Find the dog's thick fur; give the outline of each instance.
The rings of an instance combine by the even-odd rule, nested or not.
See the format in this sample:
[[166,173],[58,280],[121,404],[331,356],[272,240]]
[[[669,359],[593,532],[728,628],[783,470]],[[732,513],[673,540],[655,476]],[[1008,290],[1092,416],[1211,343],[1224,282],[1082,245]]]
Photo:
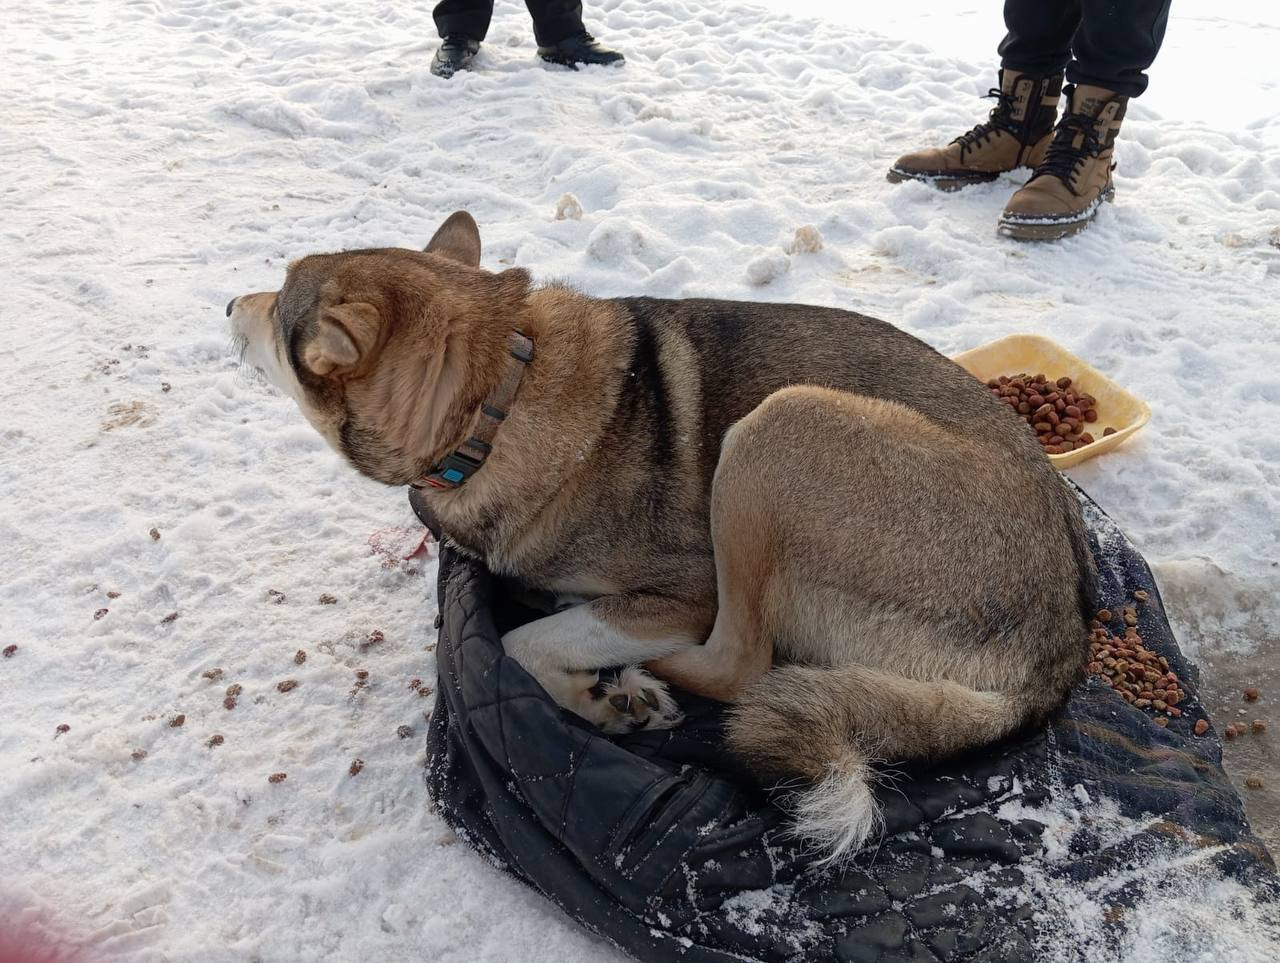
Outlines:
[[[878,825],[870,784],[872,761],[941,756],[988,743],[1053,710],[1082,670],[1096,578],[1078,505],[1025,427],[971,376],[921,342],[881,321],[829,308],[700,300],[594,299],[560,286],[533,287],[525,271],[483,271],[476,224],[462,211],[447,220],[425,252],[385,249],[306,257],[292,265],[281,291],[238,297],[230,310],[248,360],[294,397],[311,423],[361,472],[388,485],[406,485],[466,439],[481,404],[511,362],[506,345],[512,328],[534,339],[536,352],[485,465],[462,487],[425,496],[448,536],[495,571],[578,603],[506,634],[504,644],[560,704],[610,731],[673,725],[680,715],[665,685],[642,669],[694,692],[736,703],[727,732],[731,748],[765,779],[803,777],[811,787],[795,801],[801,829],[835,858],[855,850]],[[615,681],[599,681],[600,668],[629,666]]]

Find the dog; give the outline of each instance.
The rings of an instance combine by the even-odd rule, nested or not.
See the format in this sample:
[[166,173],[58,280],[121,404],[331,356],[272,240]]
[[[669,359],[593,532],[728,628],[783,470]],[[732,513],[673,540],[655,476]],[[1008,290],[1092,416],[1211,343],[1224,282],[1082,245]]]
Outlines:
[[1082,675],[1098,581],[1078,503],[1026,427],[977,380],[922,342],[882,321],[829,307],[707,300],[597,299],[560,285],[535,286],[525,270],[485,271],[476,221],[460,210],[445,221],[424,250],[380,249],[308,256],[290,265],[281,290],[237,296],[226,308],[244,360],[294,399],[306,418],[360,473],[390,486],[414,485],[448,537],[495,572],[561,599],[563,609],[506,633],[502,644],[558,704],[612,734],[675,726],[682,716],[667,684],[731,704],[728,746],[762,782],[803,781],[793,800],[798,830],[834,861],[857,851],[882,823],[873,790],[873,761],[937,758],[987,745],[1048,715]]

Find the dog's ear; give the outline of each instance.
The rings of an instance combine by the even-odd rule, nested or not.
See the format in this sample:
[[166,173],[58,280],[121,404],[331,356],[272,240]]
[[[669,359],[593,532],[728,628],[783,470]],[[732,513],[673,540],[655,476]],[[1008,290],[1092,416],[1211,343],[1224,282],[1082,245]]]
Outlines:
[[332,304],[321,308],[315,333],[304,348],[302,358],[307,367],[317,375],[328,376],[345,372],[355,368],[369,353],[377,343],[382,324],[381,315],[376,307],[368,302]]
[[477,224],[470,214],[461,210],[449,216],[437,230],[426,247],[425,252],[452,259],[470,267],[479,267],[481,255],[481,242]]

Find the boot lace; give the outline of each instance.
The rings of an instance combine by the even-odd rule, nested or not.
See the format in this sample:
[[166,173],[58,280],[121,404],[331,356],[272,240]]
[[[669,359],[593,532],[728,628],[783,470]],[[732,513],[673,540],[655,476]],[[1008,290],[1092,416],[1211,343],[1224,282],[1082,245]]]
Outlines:
[[1057,178],[1074,193],[1078,194],[1075,183],[1081,162],[1090,157],[1097,157],[1103,149],[1096,130],[1097,119],[1087,114],[1069,113],[1060,121],[1047,151],[1045,159],[1033,172],[1033,176],[1051,175]]
[[962,158],[966,152],[986,143],[996,132],[1002,131],[1018,137],[1018,127],[1013,118],[1013,98],[998,88],[991,88],[984,97],[997,99],[997,104],[991,111],[987,121],[977,125],[969,131],[953,139],[951,143],[960,144]]

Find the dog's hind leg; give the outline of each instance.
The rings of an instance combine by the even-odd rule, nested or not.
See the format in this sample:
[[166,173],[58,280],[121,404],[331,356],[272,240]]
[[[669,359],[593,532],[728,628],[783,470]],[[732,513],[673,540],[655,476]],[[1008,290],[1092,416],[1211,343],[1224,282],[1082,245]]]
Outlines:
[[660,677],[696,694],[726,702],[736,701],[744,689],[771,668],[776,625],[771,617],[772,581],[780,545],[778,518],[770,498],[763,497],[756,480],[737,468],[733,428],[726,434],[711,494],[710,519],[716,571],[717,612],[713,629],[704,644],[687,647],[647,665]]
[[[722,593],[728,573],[738,636],[724,635],[720,663],[701,666],[713,680],[738,679],[752,638],[770,639],[780,661],[793,663],[764,671],[755,683],[728,687],[736,703],[726,728],[729,747],[766,781],[800,778],[811,786],[795,798],[798,833],[814,840],[828,860],[855,852],[880,824],[871,761],[938,757],[997,740],[1047,708],[1059,693],[1036,693],[1041,668],[1075,660],[1075,640],[1084,638],[1073,577],[1027,582],[1021,567],[1009,564],[1009,547],[1027,527],[1018,523],[1019,511],[1042,494],[1007,483],[998,474],[1001,452],[985,450],[902,405],[818,387],[779,390],[738,423],[726,438],[716,476],[717,517],[763,535],[756,546],[739,539],[730,556],[717,528],[716,559]],[[694,660],[693,652],[662,661],[659,671]]]

